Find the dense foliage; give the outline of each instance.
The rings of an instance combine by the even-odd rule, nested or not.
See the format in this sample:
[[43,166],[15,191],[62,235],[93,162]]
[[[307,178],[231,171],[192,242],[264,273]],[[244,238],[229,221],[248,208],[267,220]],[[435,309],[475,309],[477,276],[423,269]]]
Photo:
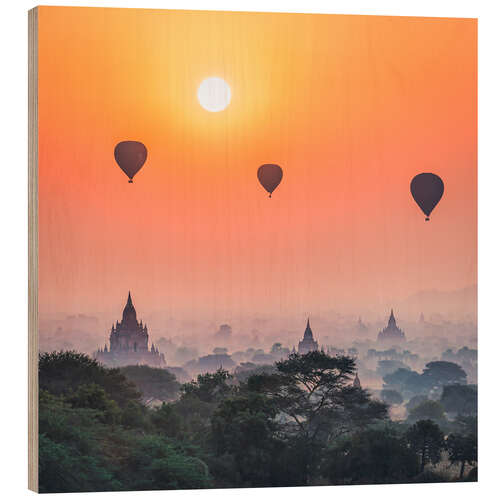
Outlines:
[[[388,419],[388,404],[400,404],[403,397],[392,389],[386,389],[380,402],[365,390],[352,384],[356,368],[354,360],[347,356],[332,357],[322,352],[312,352],[302,356],[292,353],[268,369],[251,371],[237,378],[224,369],[200,375],[193,381],[180,386],[169,371],[142,366],[108,369],[86,356],[75,352],[42,354],[39,361],[40,399],[39,423],[40,427],[40,492],[50,492],[307,485],[312,484],[357,484],[444,480],[432,467],[445,457],[459,469],[456,479],[470,477],[464,472],[477,464],[475,420],[470,416],[457,417],[453,422],[445,421],[451,430],[446,438],[437,421],[443,417],[443,407],[470,409],[467,390],[455,389],[444,393],[441,403],[421,397],[411,408],[408,423],[396,424]],[[439,366],[440,377],[457,382],[456,369]]]

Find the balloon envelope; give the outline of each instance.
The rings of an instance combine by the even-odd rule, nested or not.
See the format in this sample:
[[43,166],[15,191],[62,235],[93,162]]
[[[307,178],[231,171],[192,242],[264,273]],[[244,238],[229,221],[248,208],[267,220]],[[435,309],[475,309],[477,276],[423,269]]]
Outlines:
[[280,183],[283,176],[283,172],[280,166],[275,164],[265,164],[260,166],[257,173],[258,179],[261,184],[269,193],[270,198],[272,193]]
[[410,187],[413,198],[426,216],[426,220],[428,220],[431,213],[442,197],[444,190],[444,184],[441,178],[435,174],[431,173],[422,173],[417,175],[412,179]]
[[123,171],[129,178],[129,182],[131,183],[134,176],[142,167],[147,158],[147,149],[141,142],[135,141],[122,141],[115,146],[114,155],[116,162]]

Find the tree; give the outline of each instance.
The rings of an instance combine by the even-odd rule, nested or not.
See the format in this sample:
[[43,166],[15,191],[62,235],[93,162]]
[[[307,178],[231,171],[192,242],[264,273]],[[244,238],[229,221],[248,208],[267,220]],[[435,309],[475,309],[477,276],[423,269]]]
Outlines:
[[443,389],[442,395],[440,400],[446,412],[451,413],[455,413],[461,415],[472,415],[477,414],[477,387],[475,386],[454,384],[446,386]]
[[253,375],[266,373],[267,374],[276,373],[275,364],[263,365],[259,365],[249,362],[244,362],[239,365],[234,372],[234,377],[240,384],[244,383]]
[[126,456],[122,460],[122,469],[120,473],[128,477],[128,483],[133,490],[154,490],[179,489],[206,488],[210,486],[210,476],[207,466],[200,458],[188,455],[179,447],[167,439],[157,436],[141,436],[135,438],[133,445],[128,448]]
[[441,453],[445,445],[444,440],[444,436],[438,425],[431,420],[420,420],[408,429],[406,437],[411,449],[415,451],[418,455],[420,460],[420,472],[424,472],[426,464],[430,462],[434,464],[439,462]]
[[283,425],[289,439],[289,444],[293,444],[303,464],[303,484],[307,484],[311,475],[315,473],[315,468],[322,448],[344,434],[363,428],[376,421],[387,417],[387,404],[372,400],[367,392],[361,388],[353,387],[351,383],[355,368],[354,360],[346,356],[331,357],[323,352],[313,351],[304,355],[292,354],[285,360],[276,363],[277,373],[256,375],[249,378],[247,382],[247,390],[267,395],[274,406],[286,417]]
[[366,484],[407,482],[418,473],[418,458],[416,453],[408,447],[404,439],[400,437],[390,428],[383,429],[370,429],[358,432],[339,443],[328,451],[323,467],[323,474],[334,484]]
[[[121,411],[122,421],[127,428],[107,421],[103,416],[109,411],[104,391],[99,386],[83,385],[76,391],[68,395],[53,395],[44,390],[40,391],[39,408],[39,486],[41,492],[69,492],[209,487],[212,483],[205,462],[201,459],[199,450],[193,446],[187,448],[177,441],[173,441],[160,434],[148,434],[148,426],[144,426],[143,413],[148,411],[134,399],[130,400]],[[142,418],[139,428],[128,425],[135,419]]]
[[197,361],[193,361],[186,364],[185,368],[192,371],[197,370],[201,372],[213,372],[217,370],[221,367],[225,369],[231,369],[237,365],[228,354],[210,354],[205,356],[200,357]]
[[177,413],[173,404],[162,403],[161,407],[154,409],[151,418],[154,426],[163,434],[170,437],[175,437],[179,436],[182,426],[181,416]]
[[276,466],[278,457],[282,451],[284,443],[278,437],[279,426],[275,418],[278,411],[267,397],[261,394],[241,391],[238,395],[228,398],[221,402],[212,417],[212,441],[216,456],[230,455],[235,465],[233,480],[233,486],[284,486],[282,479],[283,473],[279,473]]
[[394,390],[386,389],[385,389],[381,391],[380,395],[383,401],[390,405],[398,405],[403,403],[403,398],[400,393]]
[[199,374],[196,380],[182,385],[180,391],[180,399],[173,404],[173,409],[181,417],[181,433],[185,439],[198,443],[203,446],[208,446],[210,434],[210,420],[218,404],[233,393],[234,387],[229,384],[233,377],[226,370],[220,369],[213,373]]
[[470,465],[477,463],[477,436],[470,434],[466,435],[454,434],[450,434],[446,440],[446,447],[449,454],[449,458],[452,463],[461,463],[460,469],[459,478],[463,480],[464,471],[466,463]]
[[460,476],[461,480],[463,477],[465,464],[473,465],[476,464],[476,468],[471,469],[466,480],[477,481],[477,416],[467,416],[459,415],[453,423],[456,429],[448,436],[446,443],[451,463],[461,463]]
[[384,388],[396,390],[401,393],[409,393],[415,395],[425,393],[428,389],[426,385],[422,380],[421,376],[418,372],[407,369],[401,368],[392,373],[388,374],[383,377],[384,383]]
[[122,485],[107,468],[103,457],[96,448],[95,443],[102,443],[105,438],[105,427],[102,422],[102,411],[85,408],[73,408],[60,396],[55,396],[41,389],[39,396],[39,491],[45,493],[87,491],[103,491],[115,489],[121,489]]
[[426,400],[421,403],[410,410],[409,413],[408,420],[415,422],[419,420],[431,420],[440,421],[445,419],[444,410],[443,406],[439,402],[431,400]]
[[209,403],[220,401],[232,391],[231,387],[228,383],[232,378],[228,371],[220,368],[214,373],[207,373],[198,375],[196,380],[182,385],[180,389],[181,399],[191,397],[195,397],[202,401]]
[[446,361],[434,361],[426,364],[422,374],[422,378],[430,389],[435,386],[442,386],[456,384],[465,384],[467,375],[463,369],[458,364]]
[[41,390],[46,390],[55,395],[60,395],[72,393],[81,385],[95,384],[103,388],[107,395],[120,406],[124,406],[131,400],[140,401],[140,394],[133,382],[129,381],[121,371],[117,368],[110,369],[103,366],[95,360],[86,355],[72,351],[62,351],[60,352],[44,353],[39,356],[39,386]]
[[139,402],[135,401],[129,401],[125,406],[122,411],[122,425],[127,428],[134,428],[143,429],[146,424],[146,420],[147,408]]
[[477,415],[471,416],[467,416],[459,415],[453,422],[457,428],[457,432],[461,434],[472,434],[477,436],[478,426],[478,420]]
[[133,365],[120,368],[120,371],[130,380],[134,383],[142,394],[143,400],[148,401],[155,399],[162,401],[167,401],[175,399],[181,386],[177,381],[175,375],[164,369],[151,367],[146,365]]
[[73,408],[88,408],[98,410],[103,413],[95,417],[101,421],[107,423],[115,424],[119,422],[121,413],[119,408],[115,401],[110,399],[102,387],[96,384],[83,384],[77,388],[76,392],[67,396],[66,401],[70,403]]
[[408,412],[422,403],[428,400],[427,396],[423,395],[417,395],[415,396],[414,396],[407,402],[405,406]]
[[410,367],[404,363],[398,360],[390,359],[378,360],[377,369],[376,370],[379,375],[383,377],[390,374],[395,372],[396,370],[403,369],[410,370]]

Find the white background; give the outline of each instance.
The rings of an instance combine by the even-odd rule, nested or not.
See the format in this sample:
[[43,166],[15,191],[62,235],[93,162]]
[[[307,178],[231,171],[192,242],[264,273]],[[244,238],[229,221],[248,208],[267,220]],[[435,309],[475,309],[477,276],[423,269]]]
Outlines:
[[[500,116],[500,1],[395,0],[349,1],[321,0],[226,0],[144,1],[87,1],[82,2],[70,1],[63,2],[51,1],[51,5],[169,8],[186,9],[270,11],[458,17],[479,17],[479,322],[480,468],[478,484],[449,484],[294,488],[90,494],[92,499],[144,497],[148,498],[199,499],[234,498],[237,494],[242,500],[256,497],[302,499],[307,496],[323,499],[346,495],[351,499],[431,499],[449,496],[455,499],[488,498],[498,497],[500,488],[499,391],[497,362],[499,347],[499,277],[500,241],[499,232],[500,164],[498,151],[500,140],[499,120]],[[29,1],[2,2],[0,17],[1,56],[0,63],[0,152],[0,326],[0,405],[0,495],[7,499],[24,498],[35,495],[27,490],[27,10],[38,4]]]

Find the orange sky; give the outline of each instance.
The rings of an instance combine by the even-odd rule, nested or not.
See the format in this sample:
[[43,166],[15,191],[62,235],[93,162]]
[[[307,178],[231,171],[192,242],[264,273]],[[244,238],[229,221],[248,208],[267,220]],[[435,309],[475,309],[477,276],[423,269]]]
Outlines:
[[[41,313],[116,311],[117,318],[130,288],[142,316],[154,310],[194,316],[208,313],[222,322],[237,314],[314,314],[325,309],[348,310],[380,309],[421,289],[453,290],[476,284],[477,124],[477,24],[475,20],[390,17],[207,12],[43,7],[39,9],[39,305]],[[426,170],[439,174],[445,182],[445,195],[427,223],[409,193],[411,177]],[[112,157],[115,144],[123,140],[141,140],[148,148],[148,160],[131,185]],[[195,95],[202,80],[212,75],[226,79],[232,90],[230,107],[218,114],[204,111]],[[271,200],[257,181],[256,170],[263,163],[280,163],[285,174]]]

